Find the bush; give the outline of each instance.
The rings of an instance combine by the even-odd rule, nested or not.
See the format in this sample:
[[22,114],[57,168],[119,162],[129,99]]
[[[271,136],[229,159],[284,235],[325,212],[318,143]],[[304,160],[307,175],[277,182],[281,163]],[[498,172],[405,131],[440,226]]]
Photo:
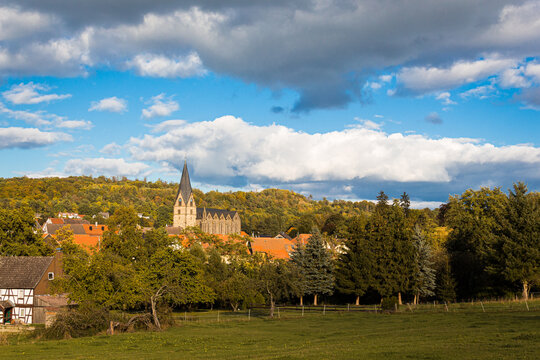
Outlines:
[[391,297],[387,297],[382,299],[381,306],[382,310],[385,311],[391,311],[391,312],[395,311],[398,301],[397,297],[393,296]]
[[58,313],[55,320],[50,327],[45,329],[37,335],[41,335],[45,338],[50,339],[57,339],[77,337],[87,336],[91,336],[106,330],[109,326],[110,316],[107,310],[94,307],[81,307],[79,308],[70,308]]

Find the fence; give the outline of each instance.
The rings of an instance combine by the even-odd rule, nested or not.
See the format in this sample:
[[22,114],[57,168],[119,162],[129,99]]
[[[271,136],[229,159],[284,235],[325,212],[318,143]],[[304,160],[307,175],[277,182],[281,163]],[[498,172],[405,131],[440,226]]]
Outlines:
[[[441,303],[437,302],[414,305],[406,304],[396,307],[397,313],[464,312],[480,312],[484,313],[501,312],[536,311],[540,311],[540,299],[537,298],[529,301],[517,300],[474,300],[469,302],[453,303]],[[204,310],[189,312],[176,312],[172,315],[177,323],[205,323],[214,322],[247,321],[259,319],[268,319],[271,309],[267,306],[254,306],[248,309],[235,312],[226,310]],[[330,314],[337,314],[344,315],[356,313],[381,313],[380,305],[335,305],[301,306],[279,305],[274,308],[274,318],[280,319],[319,316]]]

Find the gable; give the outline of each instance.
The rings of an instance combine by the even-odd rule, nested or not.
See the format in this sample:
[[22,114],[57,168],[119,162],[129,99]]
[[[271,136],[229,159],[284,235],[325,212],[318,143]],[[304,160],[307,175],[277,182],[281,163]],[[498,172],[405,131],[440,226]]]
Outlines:
[[31,289],[35,288],[51,263],[55,257],[12,256],[14,257],[0,257],[0,288],[5,289],[11,289],[15,288],[24,289]]

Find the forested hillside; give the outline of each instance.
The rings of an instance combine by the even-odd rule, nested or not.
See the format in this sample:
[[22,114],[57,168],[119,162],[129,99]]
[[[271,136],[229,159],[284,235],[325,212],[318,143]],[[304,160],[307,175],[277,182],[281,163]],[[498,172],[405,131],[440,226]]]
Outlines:
[[[45,218],[54,216],[59,212],[75,212],[90,216],[96,215],[100,212],[114,213],[119,206],[132,206],[137,212],[150,217],[143,225],[159,227],[172,222],[172,207],[179,184],[160,181],[154,182],[100,177],[96,178],[82,176],[80,177],[32,179],[28,178],[0,179],[0,206],[5,209],[28,207]],[[334,201],[321,200],[317,201],[299,194],[286,190],[270,189],[259,192],[231,192],[223,193],[212,191],[205,193],[195,189],[194,194],[198,207],[212,207],[239,211],[242,222],[242,229],[248,233],[274,235],[282,231],[286,231],[293,227],[300,232],[310,232],[314,225],[321,229],[332,215],[339,214],[345,218],[372,211],[375,205],[367,201],[355,202],[338,200]]]

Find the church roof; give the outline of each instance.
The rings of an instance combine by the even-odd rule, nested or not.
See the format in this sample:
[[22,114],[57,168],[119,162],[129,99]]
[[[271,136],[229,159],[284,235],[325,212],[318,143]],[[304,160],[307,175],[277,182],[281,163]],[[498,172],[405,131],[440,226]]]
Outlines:
[[184,201],[188,201],[189,198],[192,192],[192,190],[186,161],[185,160],[180,183],[180,184],[176,198],[177,200],[180,194],[181,196]]
[[205,209],[207,214],[209,214],[213,217],[215,215],[219,216],[222,215],[226,217],[228,215],[232,218],[236,215],[237,211],[231,211],[219,209],[209,208],[197,208],[196,211],[196,218],[198,219],[202,219],[204,211]]

